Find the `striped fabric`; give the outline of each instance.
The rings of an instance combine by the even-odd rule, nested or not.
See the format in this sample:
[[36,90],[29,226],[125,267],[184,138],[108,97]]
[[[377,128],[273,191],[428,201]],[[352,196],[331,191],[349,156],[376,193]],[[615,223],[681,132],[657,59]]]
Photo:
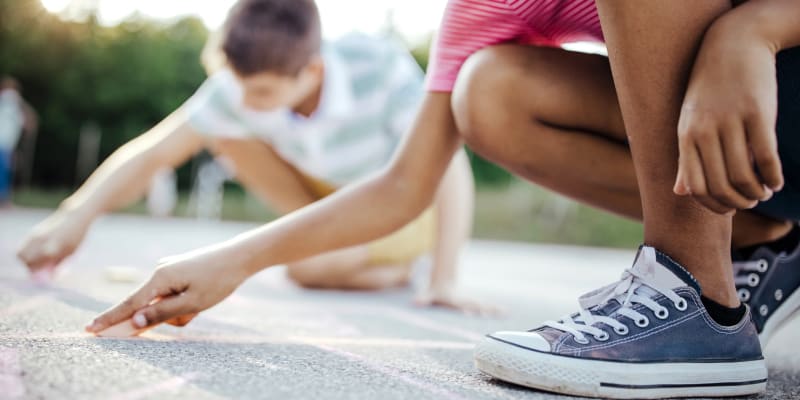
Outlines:
[[259,138],[270,144],[287,161],[306,175],[336,187],[342,186],[380,169],[387,164],[400,141],[412,123],[423,94],[423,72],[405,48],[391,41],[358,34],[350,34],[336,41],[325,43],[322,54],[326,74],[319,109],[307,119],[286,109],[263,112],[248,110],[243,104],[243,91],[232,72],[226,69],[210,77],[186,104],[190,126],[202,134],[214,137]]
[[481,49],[493,45],[509,42],[542,46],[558,47],[565,43],[591,41],[595,42],[603,40],[602,34],[594,0],[449,0],[435,45],[428,72],[426,86],[429,91],[448,92],[452,90],[461,67],[469,56]]

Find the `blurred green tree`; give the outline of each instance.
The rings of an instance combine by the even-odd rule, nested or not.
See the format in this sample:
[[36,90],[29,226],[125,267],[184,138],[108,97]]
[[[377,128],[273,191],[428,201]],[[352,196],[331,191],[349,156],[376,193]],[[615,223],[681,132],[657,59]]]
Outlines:
[[[39,113],[41,123],[33,170],[33,183],[44,188],[73,188],[82,183],[76,181],[75,170],[78,154],[79,133],[82,127],[92,124],[100,128],[101,135],[99,160],[103,159],[121,145],[154,125],[177,107],[192,94],[205,78],[205,73],[199,61],[201,52],[208,35],[207,29],[199,19],[188,17],[166,24],[134,16],[116,26],[110,27],[100,25],[91,13],[82,21],[66,21],[46,11],[37,0],[0,0],[0,74],[14,75],[23,85],[23,94]],[[471,153],[475,174],[479,184],[507,183],[511,178],[507,172]],[[429,39],[411,48],[412,54],[424,69],[428,63]],[[185,188],[189,180],[189,167],[179,170],[180,185]]]

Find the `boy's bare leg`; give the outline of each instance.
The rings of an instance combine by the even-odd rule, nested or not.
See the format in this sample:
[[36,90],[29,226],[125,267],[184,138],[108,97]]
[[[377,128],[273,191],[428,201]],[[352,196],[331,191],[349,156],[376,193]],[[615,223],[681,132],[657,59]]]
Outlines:
[[214,139],[210,145],[210,151],[225,158],[233,164],[235,177],[246,189],[280,214],[286,214],[317,201],[318,197],[311,193],[294,167],[280,157],[272,147],[258,139]]
[[678,196],[672,192],[677,171],[678,155],[677,129],[680,110],[691,66],[705,31],[715,18],[730,9],[731,5],[727,0],[710,0],[705,2],[679,1],[649,3],[646,7],[637,2],[598,1],[598,7],[608,46],[611,65],[630,142],[642,199],[646,243],[663,251],[684,265],[698,279],[706,296],[723,305],[734,307],[740,304],[734,288],[730,257],[731,237],[731,215],[716,215],[692,199]]
[[368,290],[376,290],[406,285],[410,277],[410,265],[406,264],[371,266],[369,252],[366,246],[356,246],[310,258],[287,266],[288,276],[299,285],[310,288],[325,289]]
[[[453,94],[454,111],[459,129],[471,148],[480,154],[533,182],[580,201],[632,219],[642,220],[642,207],[630,152],[607,57],[576,53],[558,49],[519,45],[499,45],[482,50],[471,57],[462,70]],[[790,221],[778,221],[748,212],[739,212],[734,218],[733,246],[740,247],[776,240],[789,232],[792,225]]]
[[[236,178],[249,191],[282,214],[301,208],[318,200],[309,190],[296,169],[280,157],[271,146],[257,139],[225,139],[215,141],[211,147],[213,152],[228,159],[234,166]],[[373,290],[398,286],[407,284],[410,272],[410,265],[370,265],[368,245],[360,245],[324,254],[288,265],[288,276],[298,284],[310,288],[333,289]]]

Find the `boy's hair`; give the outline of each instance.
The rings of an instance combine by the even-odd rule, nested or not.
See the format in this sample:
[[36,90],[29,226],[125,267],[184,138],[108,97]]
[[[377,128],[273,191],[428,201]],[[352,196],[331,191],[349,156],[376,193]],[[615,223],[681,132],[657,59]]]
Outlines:
[[230,12],[222,32],[222,50],[229,65],[238,73],[245,76],[268,71],[284,75],[296,75],[320,52],[321,40],[321,31],[318,10],[313,0],[240,0]]

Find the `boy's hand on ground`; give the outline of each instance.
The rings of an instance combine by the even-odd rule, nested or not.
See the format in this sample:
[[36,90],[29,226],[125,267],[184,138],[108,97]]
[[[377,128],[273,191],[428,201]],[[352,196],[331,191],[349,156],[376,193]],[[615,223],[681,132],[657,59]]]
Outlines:
[[28,266],[33,274],[47,269],[54,268],[75,251],[85,236],[92,220],[85,217],[78,211],[72,211],[58,210],[36,226],[23,242],[17,253],[18,258]]
[[460,294],[455,289],[437,289],[431,288],[420,293],[415,297],[414,302],[417,306],[426,307],[441,307],[450,309],[461,312],[468,315],[472,315],[488,317],[500,317],[505,313],[497,307],[467,297]]
[[227,297],[246,279],[247,275],[235,266],[235,260],[218,247],[207,250],[201,250],[180,256],[171,257],[161,263],[150,279],[124,301],[108,310],[99,316],[85,329],[89,332],[96,333],[127,319],[131,319],[137,328],[145,328],[154,326],[164,322],[179,326],[187,325],[198,313],[215,305]]
[[681,112],[678,133],[680,157],[674,192],[679,195],[691,195],[712,211],[723,214],[739,209],[748,209],[771,197],[774,192],[782,189],[783,177],[778,153],[775,126],[777,115],[777,88],[774,50],[766,41],[739,25],[734,28],[727,28],[730,24],[714,25],[709,31],[698,55],[691,77]]

